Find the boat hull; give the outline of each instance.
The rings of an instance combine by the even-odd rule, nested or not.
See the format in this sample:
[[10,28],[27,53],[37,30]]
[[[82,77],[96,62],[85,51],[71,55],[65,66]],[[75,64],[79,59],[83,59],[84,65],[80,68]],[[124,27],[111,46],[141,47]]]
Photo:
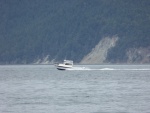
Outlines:
[[72,67],[67,67],[57,66],[57,69],[60,70],[66,70]]
[[67,69],[60,68],[56,68],[59,70],[65,70]]

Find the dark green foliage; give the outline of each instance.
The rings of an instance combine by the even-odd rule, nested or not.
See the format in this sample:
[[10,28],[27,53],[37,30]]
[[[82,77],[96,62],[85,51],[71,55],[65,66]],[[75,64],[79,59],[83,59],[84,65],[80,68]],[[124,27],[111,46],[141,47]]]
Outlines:
[[92,50],[92,49],[100,40],[102,38],[106,36],[112,36],[117,34],[120,38],[117,44],[117,46],[109,51],[107,60],[114,62],[118,60],[122,61],[126,61],[125,51],[130,47],[149,46],[150,40],[150,1],[148,0],[87,0],[0,0],[0,5],[0,63],[30,63],[39,58],[42,58],[48,54],[51,61],[52,59],[61,60],[65,58],[74,60],[75,62],[79,62],[83,57],[85,55]]

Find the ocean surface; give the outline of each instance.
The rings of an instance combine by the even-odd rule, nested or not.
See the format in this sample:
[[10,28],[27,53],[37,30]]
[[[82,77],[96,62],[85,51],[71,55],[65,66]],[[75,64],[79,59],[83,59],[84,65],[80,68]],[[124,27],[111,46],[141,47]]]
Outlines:
[[1,65],[0,68],[0,113],[150,113],[150,65],[78,65],[71,70],[61,71],[57,70],[53,65]]

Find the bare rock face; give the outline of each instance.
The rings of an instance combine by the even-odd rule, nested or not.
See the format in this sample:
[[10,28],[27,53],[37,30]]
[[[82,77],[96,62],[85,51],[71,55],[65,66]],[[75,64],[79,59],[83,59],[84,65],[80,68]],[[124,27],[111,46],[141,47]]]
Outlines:
[[149,47],[143,48],[144,47],[136,48],[130,48],[127,52],[126,54],[128,58],[127,63],[137,63],[141,64],[150,63],[150,45]]
[[110,37],[106,37],[101,40],[100,41],[95,47],[96,48],[91,49],[93,50],[81,60],[80,64],[99,64],[104,63],[104,62],[106,59],[108,50],[113,47],[114,47],[118,39],[118,38],[119,37],[115,36],[111,38]]
[[46,55],[46,56],[40,59],[40,58],[35,60],[33,63],[34,64],[50,64],[51,62],[49,60],[49,56],[51,55]]

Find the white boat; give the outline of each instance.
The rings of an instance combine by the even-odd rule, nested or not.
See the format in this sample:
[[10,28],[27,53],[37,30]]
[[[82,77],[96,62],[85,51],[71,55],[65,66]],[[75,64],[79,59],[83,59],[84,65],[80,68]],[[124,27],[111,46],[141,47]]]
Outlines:
[[59,70],[65,70],[69,68],[72,68],[73,66],[73,61],[71,60],[64,60],[64,62],[63,63],[55,64],[56,68]]

